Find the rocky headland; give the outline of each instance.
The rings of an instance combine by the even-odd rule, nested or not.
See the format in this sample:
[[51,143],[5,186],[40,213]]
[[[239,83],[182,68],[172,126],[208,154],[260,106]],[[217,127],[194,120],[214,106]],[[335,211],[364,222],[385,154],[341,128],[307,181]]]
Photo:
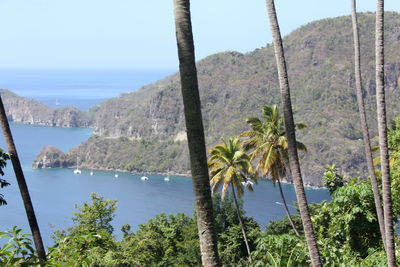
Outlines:
[[90,127],[89,122],[85,113],[74,107],[67,107],[58,109],[54,109],[37,101],[19,96],[8,90],[4,89],[0,89],[0,93],[2,98],[7,116],[9,120],[19,123],[41,125],[46,126],[69,127]]

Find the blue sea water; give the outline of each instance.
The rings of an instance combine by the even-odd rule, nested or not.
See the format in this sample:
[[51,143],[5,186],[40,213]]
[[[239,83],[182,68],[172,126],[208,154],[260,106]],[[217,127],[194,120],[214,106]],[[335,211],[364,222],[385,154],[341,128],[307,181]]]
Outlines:
[[[35,157],[43,146],[54,145],[65,151],[88,139],[93,132],[89,129],[74,129],[26,125],[11,123],[12,130],[22,164],[45,244],[49,247],[52,243],[51,234],[57,229],[65,229],[72,225],[72,212],[76,210],[75,205],[81,205],[84,201],[88,201],[91,192],[96,192],[108,199],[118,199],[118,209],[113,224],[116,236],[121,236],[119,229],[124,224],[129,224],[136,230],[139,224],[146,223],[149,219],[162,212],[171,213],[183,212],[188,215],[193,215],[194,200],[191,179],[187,177],[172,176],[169,182],[164,181],[163,176],[155,175],[148,175],[149,181],[140,181],[140,175],[134,175],[127,173],[120,173],[118,178],[114,177],[114,172],[95,171],[93,176],[89,175],[90,170],[83,170],[82,175],[75,175],[71,169],[48,169],[42,170],[32,169],[31,165]],[[131,76],[129,72],[122,73],[102,74],[99,80],[109,77],[109,85],[112,92],[99,90],[108,87],[103,84],[90,83],[96,79],[93,71],[93,77],[89,79],[81,76],[82,72],[75,77],[71,72],[67,72],[64,77],[62,73],[57,73],[54,86],[47,80],[46,85],[40,86],[41,80],[46,79],[45,74],[36,80],[35,86],[29,87],[30,83],[13,80],[9,76],[5,87],[0,74],[0,87],[11,89],[22,95],[40,100],[58,98],[60,102],[64,99],[70,99],[71,103],[79,101],[79,96],[85,96],[81,102],[83,109],[88,108],[92,103],[96,104],[104,98],[128,91],[129,79],[124,75]],[[252,216],[261,226],[265,226],[270,220],[281,219],[284,215],[279,190],[268,181],[261,181],[255,188],[254,192],[246,192],[244,198],[244,205],[248,216]],[[0,189],[0,193],[4,195],[8,202],[8,206],[0,206],[0,231],[16,225],[23,228],[25,232],[29,234],[29,228],[16,181],[10,163],[5,170],[5,179],[11,182],[11,186]],[[319,201],[330,198],[326,190],[306,189],[309,202]],[[68,76],[71,82],[70,89],[64,92],[62,88],[53,95],[49,94],[61,80],[66,81]],[[283,185],[283,189],[289,204],[296,200],[293,185]],[[130,88],[136,88],[161,78],[162,73],[154,73],[148,76],[147,80],[140,75],[144,80]],[[116,89],[112,86],[114,79],[120,76],[124,77],[119,88],[115,82]],[[72,81],[76,81],[83,87],[75,88]],[[4,147],[4,140],[0,137],[0,147]],[[84,80],[89,86],[83,86]],[[290,210],[295,211],[292,205]]]
[[93,70],[89,69],[0,69],[0,88],[7,89],[25,97],[32,98],[52,107],[57,107],[74,106],[81,110],[85,110],[109,98],[116,97],[123,93],[132,92],[138,89],[142,86],[158,80],[174,73],[174,70],[136,70],[124,69],[120,70],[116,69],[97,69]]

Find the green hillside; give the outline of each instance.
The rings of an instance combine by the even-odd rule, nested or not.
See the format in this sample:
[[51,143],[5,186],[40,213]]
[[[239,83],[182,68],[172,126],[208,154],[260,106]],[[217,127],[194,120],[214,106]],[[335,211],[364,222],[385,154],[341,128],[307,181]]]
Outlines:
[[[306,123],[309,129],[299,132],[299,139],[307,145],[309,152],[301,157],[306,184],[319,185],[324,166],[334,163],[348,175],[366,174],[354,87],[352,33],[350,16],[312,22],[296,30],[284,38],[284,43],[292,92],[292,98],[296,121]],[[88,167],[160,172],[169,170],[185,174],[188,170],[188,155],[186,146],[183,113],[178,74],[174,75],[144,87],[140,90],[105,102],[89,111],[89,121],[97,136],[71,151],[68,157],[74,158],[77,153],[83,161],[82,165]],[[263,104],[280,104],[276,66],[272,46],[268,45],[249,53],[226,52],[210,56],[198,62],[198,73],[207,143],[209,147],[218,142],[222,136],[227,138],[247,129],[245,118],[251,116],[259,116]],[[397,82],[400,75],[400,13],[387,13],[385,26],[386,36],[386,82],[389,118],[393,118],[400,109],[396,106],[400,93]],[[372,136],[376,136],[375,105],[374,24],[376,19],[372,13],[359,15],[363,79],[368,114],[372,131]]]

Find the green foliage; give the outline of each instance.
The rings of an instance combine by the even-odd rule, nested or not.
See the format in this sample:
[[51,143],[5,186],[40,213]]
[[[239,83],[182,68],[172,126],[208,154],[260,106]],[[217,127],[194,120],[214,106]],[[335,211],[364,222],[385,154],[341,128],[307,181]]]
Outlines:
[[388,132],[388,144],[390,156],[391,180],[392,178],[392,193],[393,207],[394,217],[397,218],[400,214],[400,118],[395,119],[392,123],[391,129]]
[[157,215],[154,219],[149,220],[148,223],[140,225],[138,230],[132,235],[128,235],[120,244],[124,248],[123,255],[131,255],[140,266],[197,266],[201,265],[200,258],[200,251],[197,236],[197,229],[196,224],[193,218],[188,217],[181,213],[167,216],[164,214]]
[[326,167],[326,170],[323,175],[323,181],[328,190],[331,195],[340,187],[344,186],[345,182],[344,176],[338,174],[338,171],[335,164]]
[[[265,233],[269,235],[280,235],[285,234],[296,235],[294,230],[293,229],[287,216],[285,216],[282,220],[272,221],[270,221],[266,228],[266,232]],[[303,227],[301,217],[299,214],[292,214],[291,217],[296,228],[299,231],[300,235],[303,233]]]
[[[44,266],[92,266],[103,267],[154,266],[201,266],[201,260],[196,219],[183,214],[169,215],[161,214],[141,225],[137,231],[131,231],[129,224],[122,226],[124,237],[121,241],[116,241],[107,224],[102,224],[93,217],[110,218],[102,221],[110,223],[116,208],[116,202],[107,200],[95,194],[91,194],[91,204],[84,203],[77,213],[74,227],[58,233],[55,244],[48,251],[48,261]],[[311,205],[312,219],[322,259],[325,266],[384,266],[386,257],[380,242],[379,230],[374,211],[372,190],[369,184],[351,179],[348,184],[338,188],[333,192],[331,201]],[[309,266],[310,262],[304,238],[295,236],[287,219],[270,223],[264,233],[253,219],[245,216],[243,208],[243,200],[239,200],[239,207],[248,235],[249,242],[252,252],[253,266]],[[213,198],[215,221],[218,238],[218,250],[223,266],[248,266],[247,255],[233,200],[229,197],[222,200],[217,193]],[[39,266],[39,261],[32,246],[30,235],[22,234],[21,230],[15,227],[7,232],[0,232],[0,238],[9,237],[10,241],[0,248],[0,266]],[[293,215],[294,221],[300,226],[300,215]]]
[[[366,257],[371,250],[380,248],[381,244],[380,233],[375,210],[373,194],[370,183],[364,181],[358,183],[353,179],[345,186],[337,188],[332,195],[332,200],[329,202],[324,201],[319,204],[314,204],[311,206],[312,214],[312,220],[317,237],[323,244],[326,244],[327,249],[323,249],[330,255],[336,252],[342,255],[346,251],[351,251],[362,257]],[[323,256],[329,258],[327,254]]]
[[57,267],[66,266],[121,266],[119,265],[113,265],[108,261],[106,260],[107,256],[116,251],[116,244],[112,236],[109,233],[103,232],[101,233],[92,233],[77,235],[72,235],[66,236],[58,240],[54,246],[49,249],[48,254],[48,265]]
[[256,250],[251,254],[254,259],[254,266],[271,266],[275,267],[308,266],[310,265],[308,254],[307,247],[303,239],[294,235],[265,235],[257,239],[256,244]]
[[104,198],[100,196],[96,193],[91,193],[90,198],[91,202],[89,203],[84,202],[82,206],[79,208],[79,212],[73,212],[74,217],[71,219],[76,223],[73,227],[68,229],[71,235],[82,235],[90,233],[95,233],[104,232],[112,234],[113,230],[111,223],[115,215],[115,212],[117,208],[117,200],[104,200]]
[[[220,193],[215,193],[212,197],[213,205],[214,221],[217,234],[218,233],[222,233],[226,229],[233,225],[239,224],[237,213],[234,203],[231,196],[229,196],[222,200]],[[244,218],[243,199],[239,198],[238,201],[240,215]]]
[[39,265],[39,260],[36,254],[32,244],[31,235],[22,233],[22,230],[14,226],[13,228],[8,230],[4,232],[0,232],[0,239],[9,238],[8,242],[4,244],[4,246],[0,247],[0,266],[34,266]]
[[[223,200],[220,197],[219,193],[213,195],[213,207],[216,231],[218,236],[218,245],[219,255],[224,266],[234,266],[239,264],[247,258],[247,253],[242,232],[240,227],[236,209],[234,202],[231,196],[227,197]],[[244,227],[246,231],[249,244],[251,250],[255,249],[255,241],[261,233],[261,230],[258,224],[251,218],[245,216],[245,212],[243,208],[243,200],[240,198],[238,202],[239,210],[243,220]]]

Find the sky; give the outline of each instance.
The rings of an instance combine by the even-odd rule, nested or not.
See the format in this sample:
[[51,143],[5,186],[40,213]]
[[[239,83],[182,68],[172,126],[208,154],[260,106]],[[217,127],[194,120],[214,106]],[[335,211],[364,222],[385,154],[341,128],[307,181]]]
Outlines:
[[[85,68],[138,69],[177,69],[178,64],[173,13],[172,0],[0,0],[0,68],[18,68],[37,69],[50,68],[81,69]],[[197,60],[212,54],[229,50],[246,53],[271,43],[271,39],[264,0],[191,0],[192,21]],[[283,36],[309,22],[324,18],[350,14],[350,0],[276,0],[276,7]],[[375,0],[361,0],[358,5],[358,12],[375,11]],[[385,10],[400,12],[399,0],[385,0]]]

